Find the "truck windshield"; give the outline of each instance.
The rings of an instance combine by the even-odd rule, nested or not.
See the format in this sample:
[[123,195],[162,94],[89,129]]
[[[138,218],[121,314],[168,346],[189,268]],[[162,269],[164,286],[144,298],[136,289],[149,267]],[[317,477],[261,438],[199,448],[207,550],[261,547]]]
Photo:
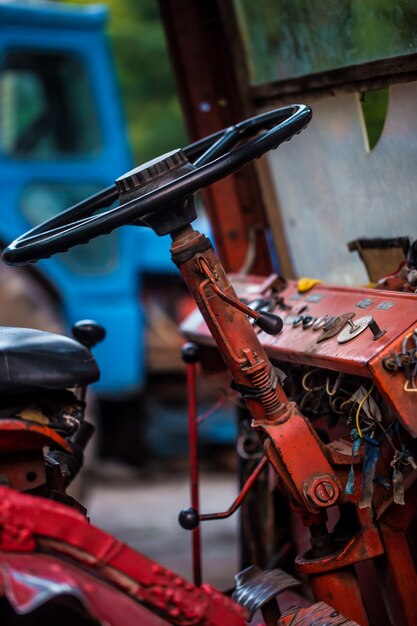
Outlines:
[[68,54],[60,54],[20,50],[10,52],[5,56],[0,68],[0,100],[2,104],[0,115],[0,147],[3,153],[13,157],[46,160],[96,155],[101,149],[101,140],[97,117],[88,78],[84,67],[76,57]]

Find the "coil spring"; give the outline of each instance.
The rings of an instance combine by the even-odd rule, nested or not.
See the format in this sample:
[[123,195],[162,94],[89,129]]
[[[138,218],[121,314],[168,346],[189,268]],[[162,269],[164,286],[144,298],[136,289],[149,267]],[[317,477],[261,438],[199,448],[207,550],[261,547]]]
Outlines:
[[270,377],[267,371],[263,368],[249,375],[254,386],[258,389],[261,403],[267,414],[273,414],[281,407],[281,403],[276,394],[275,390],[272,386]]

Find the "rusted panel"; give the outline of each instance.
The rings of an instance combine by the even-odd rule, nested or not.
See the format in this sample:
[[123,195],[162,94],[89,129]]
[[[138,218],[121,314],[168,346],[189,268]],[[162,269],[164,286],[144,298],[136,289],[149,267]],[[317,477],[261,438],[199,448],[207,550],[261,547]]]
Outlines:
[[[327,286],[319,284],[305,294],[298,294],[296,281],[288,281],[288,286],[278,294],[289,308],[284,310],[278,304],[273,311],[284,318],[284,327],[279,335],[271,336],[259,331],[258,337],[266,352],[274,360],[330,369],[347,373],[370,377],[368,366],[372,360],[386,355],[394,344],[397,345],[403,329],[407,329],[417,321],[417,296],[379,290]],[[325,315],[341,315],[348,312],[354,312],[353,322],[358,318],[367,315],[373,316],[381,328],[388,332],[379,339],[374,341],[370,330],[366,330],[360,335],[345,344],[339,344],[336,336],[320,343],[316,343],[321,331],[316,332],[310,327],[304,330],[301,326],[294,328],[292,323],[286,323],[300,313],[318,318]],[[196,314],[192,314],[183,324],[182,329],[186,337],[210,345],[210,335],[206,326]],[[232,277],[239,295],[248,301],[253,300],[261,294],[266,295],[262,288],[262,279],[254,281],[252,277]],[[379,378],[384,377],[387,386],[391,377],[384,372],[376,379],[376,385],[380,386]],[[365,300],[369,300],[371,304],[365,309],[357,305]],[[390,309],[376,308],[387,302],[393,303]]]

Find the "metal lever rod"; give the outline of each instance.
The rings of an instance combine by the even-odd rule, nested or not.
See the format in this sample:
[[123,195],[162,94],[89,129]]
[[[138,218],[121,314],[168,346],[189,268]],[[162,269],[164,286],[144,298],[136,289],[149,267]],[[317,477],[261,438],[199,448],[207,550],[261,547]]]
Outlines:
[[[186,343],[182,349],[182,358],[186,365],[188,408],[189,463],[191,504],[193,510],[199,510],[199,475],[198,452],[198,435],[197,412],[196,365],[199,359],[199,354],[198,345],[191,343]],[[202,569],[200,528],[196,525],[192,530],[192,549],[193,581],[196,586],[200,586],[202,582]]]
[[223,519],[230,517],[241,505],[243,501],[251,489],[253,485],[262,471],[266,466],[268,462],[268,458],[264,456],[250,475],[237,497],[227,511],[207,514],[199,514],[198,509],[192,507],[182,510],[179,515],[179,522],[181,526],[187,530],[192,530],[196,529],[201,521],[205,521]]
[[239,508],[255,482],[262,471],[266,466],[268,462],[268,459],[265,455],[261,460],[250,475],[237,497],[230,507],[226,511],[222,512],[207,514],[199,514],[199,521],[205,521],[229,518]]
[[257,311],[251,308],[238,299],[228,294],[224,291],[216,284],[216,280],[204,259],[200,256],[199,261],[200,265],[204,273],[210,281],[211,287],[216,294],[223,300],[249,317],[255,320],[255,323],[265,332],[271,335],[275,335],[279,333],[283,326],[283,322],[281,318],[275,314]]

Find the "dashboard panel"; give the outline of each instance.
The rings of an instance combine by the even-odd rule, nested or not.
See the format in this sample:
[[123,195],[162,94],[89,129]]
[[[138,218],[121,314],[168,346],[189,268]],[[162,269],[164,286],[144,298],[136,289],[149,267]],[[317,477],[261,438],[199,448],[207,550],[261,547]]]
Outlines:
[[[280,315],[284,322],[282,331],[276,336],[268,335],[254,326],[263,347],[272,361],[327,369],[370,378],[403,425],[413,437],[417,437],[417,390],[414,379],[417,372],[417,335],[413,332],[417,326],[417,295],[413,294],[364,288],[339,287],[320,283],[303,293],[299,293],[297,281],[284,281],[275,275],[266,277],[234,275],[230,277],[238,296],[252,308],[265,310]],[[183,323],[182,330],[187,339],[202,345],[215,345],[208,329],[199,312],[195,310]]]

